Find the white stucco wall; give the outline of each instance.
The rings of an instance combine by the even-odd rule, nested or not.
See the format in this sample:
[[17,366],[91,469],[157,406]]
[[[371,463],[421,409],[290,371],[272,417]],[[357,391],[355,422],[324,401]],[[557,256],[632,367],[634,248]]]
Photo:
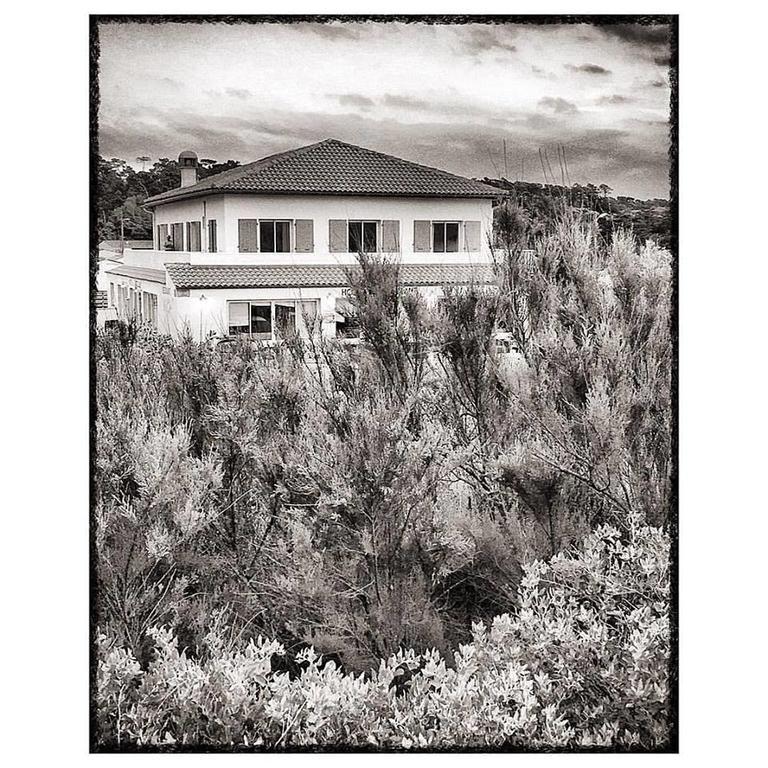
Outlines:
[[[465,263],[486,262],[490,259],[488,236],[492,228],[492,204],[490,199],[416,198],[386,198],[355,196],[330,196],[244,195],[222,195],[161,205],[154,210],[154,233],[158,225],[197,221],[202,221],[202,253],[164,252],[165,260],[207,264],[285,264],[354,263],[354,254],[331,253],[329,249],[329,219],[380,220],[400,220],[401,260],[406,263]],[[314,253],[238,253],[238,222],[240,218],[263,219],[312,219],[314,223]],[[413,220],[481,221],[481,246],[478,252],[459,251],[454,253],[415,253],[413,249]],[[217,221],[218,254],[207,253],[207,222],[210,218]]]
[[[206,289],[190,290],[188,297],[174,297],[175,313],[168,331],[176,336],[188,329],[194,338],[206,338],[210,332],[219,336],[228,334],[228,301],[241,301],[318,300],[323,334],[327,336],[334,336],[336,332],[336,299],[346,295],[347,288],[301,288]],[[435,286],[429,286],[416,289],[430,302],[443,295],[442,288]]]
[[[153,212],[153,233],[156,240],[158,225],[201,221],[201,252],[153,250],[126,250],[122,262],[129,265],[163,269],[165,263],[236,264],[355,264],[355,253],[331,253],[329,249],[329,220],[398,220],[400,224],[400,252],[396,257],[403,263],[488,263],[491,257],[487,238],[492,229],[492,203],[491,199],[407,198],[344,196],[233,195],[229,194],[169,203],[156,207]],[[188,296],[175,296],[173,286],[115,277],[113,281],[122,280],[124,284],[158,293],[159,331],[176,335],[188,330],[196,338],[213,332],[220,336],[228,331],[227,302],[233,300],[288,300],[319,299],[324,334],[335,334],[335,300],[344,294],[344,288],[264,289],[213,289],[191,290]],[[314,251],[310,253],[238,253],[238,222],[240,218],[261,219],[312,219],[314,223]],[[475,252],[463,250],[453,253],[413,252],[414,220],[451,221],[481,221],[480,250]],[[213,218],[217,221],[218,253],[208,253],[207,223]],[[433,298],[442,294],[441,289],[436,286],[418,290]],[[460,248],[464,247],[463,233],[460,237]]]

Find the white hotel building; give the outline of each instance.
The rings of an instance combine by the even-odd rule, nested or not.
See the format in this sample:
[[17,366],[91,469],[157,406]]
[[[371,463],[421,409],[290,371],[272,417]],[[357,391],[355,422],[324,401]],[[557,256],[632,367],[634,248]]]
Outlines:
[[197,181],[197,156],[191,152],[180,153],[181,186],[145,200],[153,215],[154,249],[125,250],[119,263],[106,265],[99,273],[100,300],[109,306],[109,315],[155,324],[161,332],[177,335],[187,329],[197,336],[247,334],[259,339],[275,340],[285,333],[306,332],[305,320],[312,317],[325,335],[336,335],[350,319],[346,269],[355,264],[358,250],[383,254],[399,263],[402,283],[437,298],[444,286],[491,282],[489,239],[492,227],[492,203],[501,190],[463,177],[331,139],[276,155]]

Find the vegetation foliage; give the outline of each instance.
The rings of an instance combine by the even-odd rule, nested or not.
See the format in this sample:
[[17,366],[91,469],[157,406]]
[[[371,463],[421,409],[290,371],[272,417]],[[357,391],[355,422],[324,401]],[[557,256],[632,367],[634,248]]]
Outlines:
[[[359,345],[316,335],[275,346],[166,339],[140,327],[96,336],[96,554],[99,646],[97,718],[101,745],[184,743],[272,747],[339,744],[403,748],[500,745],[540,748],[595,746],[655,748],[668,739],[668,574],[671,426],[670,255],[652,243],[642,247],[622,232],[605,241],[594,219],[567,211],[542,232],[519,206],[506,204],[495,251],[497,287],[450,289],[437,307],[400,285],[396,263],[363,255],[349,285],[364,339]],[[514,351],[501,353],[495,337],[502,328]]]

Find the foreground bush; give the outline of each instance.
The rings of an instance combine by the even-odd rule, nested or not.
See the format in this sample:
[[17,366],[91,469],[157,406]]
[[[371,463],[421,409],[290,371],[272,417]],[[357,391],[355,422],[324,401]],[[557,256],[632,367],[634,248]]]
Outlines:
[[368,675],[345,674],[308,649],[298,655],[303,669],[297,677],[272,670],[284,649],[278,642],[259,640],[241,647],[217,629],[208,634],[205,654],[198,660],[189,658],[168,629],[156,628],[149,633],[155,638],[155,657],[144,672],[130,651],[100,639],[96,704],[102,746],[174,744],[281,748],[334,745],[367,748],[444,748],[500,746],[536,749],[599,747],[654,749],[664,745],[668,737],[669,583],[668,538],[660,529],[635,523],[622,533],[605,525],[587,537],[581,549],[526,566],[517,614],[497,616],[489,626],[475,624],[471,643],[461,646],[450,667],[436,650],[421,654],[401,650]]

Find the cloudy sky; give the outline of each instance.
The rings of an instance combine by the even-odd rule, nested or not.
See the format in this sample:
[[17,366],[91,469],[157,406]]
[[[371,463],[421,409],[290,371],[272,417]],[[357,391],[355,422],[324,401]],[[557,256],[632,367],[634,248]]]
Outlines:
[[[248,161],[331,137],[471,177],[502,176],[543,182],[539,150],[546,150],[554,176],[559,183],[558,145],[564,147],[571,182],[606,183],[618,193],[642,197],[668,197],[669,97],[667,29],[661,26],[517,25],[338,24],[205,24],[106,24],[100,26],[100,82],[99,149],[102,155],[134,162],[138,156],[175,158],[182,149],[193,149],[202,158]],[[506,174],[503,148],[506,139]]]

